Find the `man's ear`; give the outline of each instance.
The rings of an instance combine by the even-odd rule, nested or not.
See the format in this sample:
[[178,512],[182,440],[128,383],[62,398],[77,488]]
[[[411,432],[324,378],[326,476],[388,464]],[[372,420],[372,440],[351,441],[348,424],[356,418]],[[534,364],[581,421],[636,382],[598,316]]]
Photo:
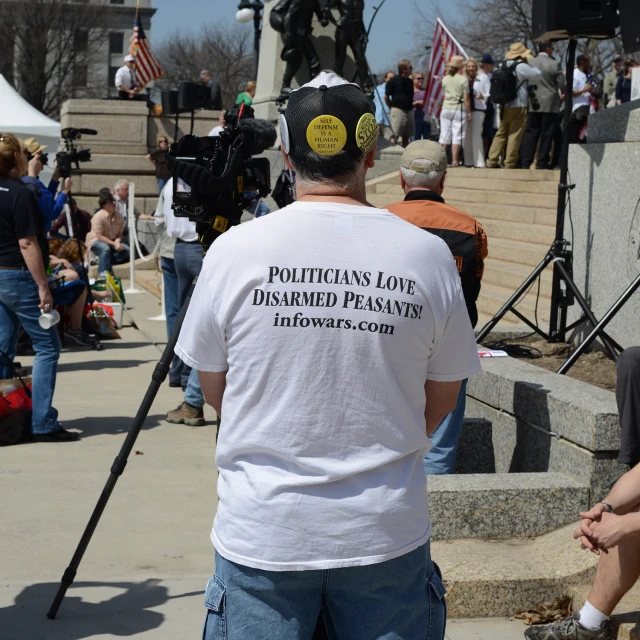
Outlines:
[[404,191],[405,190],[407,185],[402,172],[403,171],[399,170],[400,179],[401,187]]
[[445,181],[446,181],[447,171],[445,171],[442,177],[440,184],[440,188],[444,191]]
[[366,168],[369,169],[373,168],[375,165],[375,157],[377,149],[377,145],[366,155],[365,164]]
[[289,156],[284,150],[281,145],[281,152],[284,159],[285,165],[288,169],[295,171],[295,170],[290,160]]

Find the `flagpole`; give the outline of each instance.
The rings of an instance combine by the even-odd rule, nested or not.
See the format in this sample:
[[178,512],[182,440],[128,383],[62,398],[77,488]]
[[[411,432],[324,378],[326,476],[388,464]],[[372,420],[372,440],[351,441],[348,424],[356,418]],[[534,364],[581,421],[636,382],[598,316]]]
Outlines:
[[437,18],[437,22],[439,23],[459,49],[465,57],[468,57],[465,50],[464,49],[459,43],[449,30],[445,25],[443,21],[439,18]]

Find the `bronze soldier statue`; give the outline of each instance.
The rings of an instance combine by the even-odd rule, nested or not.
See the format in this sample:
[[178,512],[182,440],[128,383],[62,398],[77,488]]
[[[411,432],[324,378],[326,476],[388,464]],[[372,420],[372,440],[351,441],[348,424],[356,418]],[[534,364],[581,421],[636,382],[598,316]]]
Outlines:
[[[351,48],[355,60],[360,86],[364,89],[372,86],[368,70],[368,64],[366,58],[366,49],[368,41],[367,33],[364,21],[364,0],[333,0],[333,4],[339,11],[340,17],[337,23],[335,42],[335,72],[342,76],[347,55],[347,47]],[[325,15],[329,20],[331,15],[330,6],[325,6]]]
[[311,77],[316,76],[322,69],[320,59],[311,39],[313,16],[317,16],[323,26],[327,26],[329,20],[323,10],[327,0],[280,0],[272,10],[270,16],[271,26],[282,34],[284,47],[280,57],[287,63],[284,73],[281,94],[285,95],[291,92],[291,83],[295,75],[301,67],[304,57],[306,57]]

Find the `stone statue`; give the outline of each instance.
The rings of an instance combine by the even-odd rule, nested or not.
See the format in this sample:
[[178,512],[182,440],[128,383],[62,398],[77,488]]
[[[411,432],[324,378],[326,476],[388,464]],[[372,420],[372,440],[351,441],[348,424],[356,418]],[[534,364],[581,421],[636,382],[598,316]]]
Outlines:
[[[364,22],[364,0],[333,0],[333,5],[338,9],[340,16],[336,26],[335,71],[343,77],[345,63],[347,55],[347,47],[350,47],[353,53],[360,85],[364,89],[372,86],[366,58],[366,49],[368,41],[367,31]],[[332,19],[331,12],[331,3],[326,3],[324,13],[327,19]]]
[[323,26],[328,26],[329,20],[324,10],[327,0],[280,0],[272,10],[270,16],[271,26],[282,34],[284,46],[281,57],[287,64],[284,72],[281,92],[283,96],[291,93],[291,83],[295,75],[301,67],[304,57],[306,57],[311,77],[316,76],[321,70],[321,62],[311,38],[313,16],[317,16]]

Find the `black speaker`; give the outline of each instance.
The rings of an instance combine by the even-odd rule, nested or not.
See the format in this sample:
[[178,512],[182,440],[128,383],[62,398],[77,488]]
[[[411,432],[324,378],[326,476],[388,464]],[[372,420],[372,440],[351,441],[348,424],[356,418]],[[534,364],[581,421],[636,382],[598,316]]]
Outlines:
[[211,99],[211,88],[198,83],[189,82],[185,82],[180,85],[178,93],[178,107],[181,112],[193,111],[206,108]]
[[[534,40],[558,40],[585,37],[601,39],[612,38],[619,23],[617,10],[618,0],[533,0],[532,31]],[[638,0],[625,0],[630,4],[638,3]]]
[[620,23],[622,27],[622,34],[624,51],[628,53],[640,51],[640,0],[618,0],[620,16]]
[[178,91],[162,91],[161,96],[163,115],[174,115],[178,113]]

